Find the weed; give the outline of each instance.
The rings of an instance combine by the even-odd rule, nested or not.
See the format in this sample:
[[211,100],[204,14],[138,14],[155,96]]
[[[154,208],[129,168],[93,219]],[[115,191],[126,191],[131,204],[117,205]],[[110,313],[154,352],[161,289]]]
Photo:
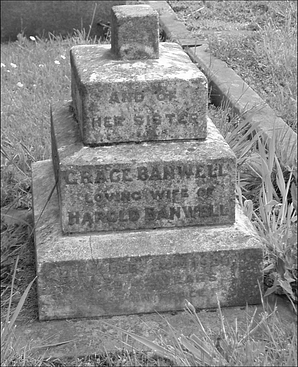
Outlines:
[[[247,319],[247,326],[245,330],[239,328],[236,318],[234,325],[226,323],[219,304],[218,307],[220,322],[220,334],[215,338],[209,335],[196,312],[195,307],[185,299],[185,309],[197,327],[197,331],[189,336],[178,333],[172,325],[167,322],[169,330],[167,337],[153,342],[148,339],[121,329],[120,330],[128,335],[133,339],[142,344],[164,359],[169,360],[176,366],[254,366],[267,365],[271,366],[275,365],[286,366],[290,365],[297,366],[297,333],[294,324],[288,332],[282,331],[281,325],[282,321],[277,317],[275,308],[272,310],[266,306],[262,297],[263,311],[260,316],[260,320],[257,320],[256,312],[252,315],[251,319]],[[257,332],[261,333],[261,337],[255,338]]]

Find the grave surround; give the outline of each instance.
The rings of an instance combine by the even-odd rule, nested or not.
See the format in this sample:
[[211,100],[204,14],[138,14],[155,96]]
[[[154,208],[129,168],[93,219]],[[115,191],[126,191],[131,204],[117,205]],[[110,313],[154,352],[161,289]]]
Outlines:
[[[40,321],[57,318],[98,316],[174,310],[183,308],[184,298],[189,298],[196,307],[216,307],[216,293],[224,306],[242,305],[260,301],[257,280],[261,274],[262,249],[251,228],[247,231],[235,210],[235,192],[236,158],[207,115],[207,78],[194,66],[179,45],[167,43],[155,47],[158,30],[157,14],[147,5],[119,6],[112,9],[112,45],[77,46],[71,49],[72,87],[72,100],[53,113],[52,120],[52,168],[38,164],[33,166],[34,217],[37,222],[35,233]],[[51,182],[50,175],[55,175],[58,195],[52,198],[45,213],[49,216],[48,224],[38,217],[42,212],[42,197],[47,194],[43,182]],[[144,26],[150,24],[149,34],[143,43],[150,52],[136,52],[138,45],[129,25],[140,26],[142,17]],[[121,45],[131,45],[132,53],[121,53]],[[249,264],[250,279],[246,279],[245,264]],[[245,295],[240,283],[246,286]]]

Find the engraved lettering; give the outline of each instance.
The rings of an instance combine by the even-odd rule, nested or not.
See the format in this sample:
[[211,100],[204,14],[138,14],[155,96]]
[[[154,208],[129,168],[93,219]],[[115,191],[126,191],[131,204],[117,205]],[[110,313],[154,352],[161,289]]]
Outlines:
[[111,202],[112,201],[115,199],[116,199],[116,197],[115,193],[111,192],[113,193],[110,193],[106,192],[105,194],[105,198],[109,201]]
[[220,207],[220,214],[223,215],[228,215],[228,210],[224,210],[228,208],[225,208],[225,206],[221,204]]
[[64,173],[64,177],[67,185],[68,184],[77,184],[77,178],[76,180],[73,176],[75,173],[71,171],[65,171]]
[[120,222],[124,222],[128,221],[128,219],[125,215],[125,214],[124,210],[120,210],[119,215],[119,220]]
[[90,193],[86,193],[85,195],[85,199],[86,203],[93,203],[93,201],[89,194]]
[[133,178],[128,176],[130,175],[129,174],[131,170],[129,169],[131,168],[125,168],[127,169],[122,169],[123,177],[123,181],[133,181]]
[[187,197],[189,197],[188,190],[187,188],[183,188],[185,189],[181,189],[181,196],[182,198]]
[[193,123],[197,123],[198,121],[198,113],[194,112],[196,113],[191,113],[190,116],[190,122]]
[[172,198],[173,202],[175,202],[177,198],[177,194],[181,191],[179,189],[175,189],[173,190],[172,191]]
[[110,172],[110,181],[113,182],[119,182],[121,179],[120,174],[119,176],[120,170],[118,169],[112,169]]
[[81,173],[81,183],[92,183],[92,177],[91,172],[87,171],[85,171]]
[[214,169],[214,166],[213,165],[209,165],[207,166],[208,170],[208,176],[211,177],[217,177],[217,173]]
[[126,92],[122,93],[122,102],[131,102],[132,100],[132,93],[131,93]]
[[175,119],[175,114],[167,114],[165,115],[167,119],[168,118],[170,124],[174,123],[173,122],[174,117]]
[[100,170],[101,171],[98,171],[94,182],[97,183],[102,183],[107,182],[107,181],[104,171]]
[[164,174],[163,179],[166,180],[170,178],[170,179],[174,179],[174,167],[170,166],[165,166],[164,168],[164,172],[163,172]]
[[196,170],[195,177],[198,178],[204,178],[206,177],[204,173],[204,166],[200,165],[198,165],[196,166]]
[[153,123],[160,124],[161,122],[162,116],[157,113],[154,113],[153,116]]
[[132,209],[129,209],[128,216],[129,214],[129,220],[133,222],[139,221],[137,220],[141,217],[140,216],[138,209],[134,208],[130,208]]
[[187,219],[190,218],[194,218],[194,214],[193,209],[191,206],[182,206],[183,211],[185,216]]
[[123,126],[123,122],[125,121],[125,118],[121,116],[114,116],[114,125],[117,126]]
[[144,122],[144,116],[142,115],[135,115],[134,118],[134,122],[136,122],[138,124],[143,124]]
[[98,118],[96,121],[95,118],[92,118],[92,127],[94,130],[95,126],[95,121],[97,125],[101,126],[101,118]]
[[220,208],[219,207],[215,207],[214,209],[213,205],[211,209],[212,215],[212,216],[217,217],[220,215]]
[[111,122],[112,118],[107,116],[108,117],[104,117],[104,126],[107,127],[112,127],[113,125]]
[[182,166],[178,166],[177,169],[178,167],[178,172],[180,176],[182,179],[186,177],[187,178],[191,178],[189,177],[193,174],[192,170],[192,166],[190,165],[184,165]]
[[110,222],[116,222],[117,220],[117,218],[118,216],[116,211],[108,211],[107,215],[106,216],[107,221]]
[[157,216],[157,220],[166,219],[170,218],[169,217],[168,211],[167,211],[166,207],[163,207],[162,209],[158,211]]
[[161,174],[158,168],[159,167],[153,167],[152,170],[149,180],[162,180]]
[[182,124],[186,124],[187,122],[187,113],[185,112],[181,112],[178,116],[178,123]]
[[137,201],[138,200],[142,199],[141,198],[141,192],[133,192],[131,195],[132,199]]
[[168,97],[170,101],[175,98],[176,98],[176,90],[171,90],[169,91],[168,92]]
[[144,93],[142,92],[136,92],[135,95],[135,102],[142,102],[144,99]]
[[78,211],[76,212],[68,212],[68,221],[69,225],[79,224],[79,218],[80,216]]
[[170,207],[170,219],[173,220],[174,218],[175,215],[179,220],[180,218],[180,212],[181,208],[179,207]]
[[116,103],[120,103],[120,102],[117,92],[115,92],[111,93],[111,95],[109,101],[111,103],[115,102]]
[[155,212],[153,207],[145,207],[145,221],[154,221],[155,219]]
[[99,203],[99,202],[103,201],[104,197],[103,193],[98,193],[94,195],[94,200]]
[[104,212],[100,211],[96,211],[95,214],[95,223],[98,223],[100,221],[104,222],[105,218],[105,216]]
[[200,217],[208,217],[212,216],[213,209],[211,205],[202,205],[200,209]]
[[160,101],[164,101],[166,98],[166,94],[163,92],[158,92],[157,95],[157,99]]
[[148,176],[148,171],[147,167],[141,166],[143,167],[137,167],[138,176],[137,174],[138,180],[146,181],[148,179],[149,175]]
[[126,202],[130,201],[130,192],[126,191],[125,191],[121,193],[121,201],[126,201]]
[[84,225],[88,222],[90,228],[92,226],[93,222],[93,220],[90,213],[86,212],[83,217],[82,222],[81,224]]
[[200,206],[198,205],[194,207],[193,210],[194,217],[196,218],[198,214],[199,216],[200,212]]
[[154,200],[162,200],[164,197],[165,190],[164,192],[164,190],[160,191],[161,190],[157,190],[155,191],[150,191],[151,195]]

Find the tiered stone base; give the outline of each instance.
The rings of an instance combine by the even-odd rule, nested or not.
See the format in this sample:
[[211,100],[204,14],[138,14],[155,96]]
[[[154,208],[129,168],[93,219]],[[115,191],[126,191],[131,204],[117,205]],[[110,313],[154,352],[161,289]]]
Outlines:
[[260,296],[258,283],[261,279],[262,247],[248,219],[236,208],[236,224],[216,227],[198,227],[110,232],[97,234],[62,235],[57,195],[55,189],[49,201],[49,196],[55,184],[52,160],[34,163],[32,168],[34,212],[39,314],[39,320],[119,315],[183,309],[185,298],[198,308],[212,308],[217,306],[217,296],[222,306],[235,306],[260,303]]

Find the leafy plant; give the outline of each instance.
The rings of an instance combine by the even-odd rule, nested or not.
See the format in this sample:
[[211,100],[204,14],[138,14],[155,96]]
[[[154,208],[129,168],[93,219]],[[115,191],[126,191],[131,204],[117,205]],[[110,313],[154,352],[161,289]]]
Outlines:
[[285,294],[290,301],[296,313],[297,313],[297,280],[298,271],[297,258],[297,189],[294,180],[296,172],[290,171],[287,181],[279,161],[275,153],[275,136],[265,142],[258,136],[258,145],[252,156],[248,158],[246,163],[260,183],[258,207],[254,209],[254,203],[250,200],[243,199],[242,191],[238,184],[238,197],[240,197],[240,203],[248,217],[253,221],[266,247],[266,261],[267,265],[264,270],[265,279],[269,288],[264,295],[267,296],[274,292]]
[[[220,332],[216,338],[210,336],[204,327],[193,305],[185,299],[185,310],[193,321],[197,327],[197,331],[189,336],[178,333],[167,320],[165,320],[169,330],[167,337],[153,342],[146,338],[124,330],[113,325],[109,325],[125,333],[133,339],[151,350],[159,356],[169,360],[176,366],[250,366],[271,365],[277,361],[281,365],[297,365],[297,357],[296,353],[297,343],[297,334],[294,326],[290,337],[281,331],[280,324],[281,323],[276,314],[276,308],[268,310],[262,297],[263,310],[260,320],[257,320],[256,309],[251,319],[247,319],[246,331],[240,328],[236,318],[234,325],[226,323],[218,302],[218,310],[220,322]],[[257,331],[262,333],[261,339],[253,339]]]

